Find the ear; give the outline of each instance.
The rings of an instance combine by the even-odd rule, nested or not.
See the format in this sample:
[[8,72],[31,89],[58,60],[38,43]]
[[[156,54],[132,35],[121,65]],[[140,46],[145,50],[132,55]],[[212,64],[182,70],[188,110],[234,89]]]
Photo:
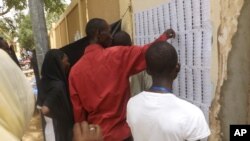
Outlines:
[[171,73],[172,78],[173,80],[177,78],[175,77],[177,77],[179,72],[180,72],[180,64],[178,62],[175,68]]
[[179,63],[177,63],[176,68],[176,73],[178,74],[180,71],[181,67]]

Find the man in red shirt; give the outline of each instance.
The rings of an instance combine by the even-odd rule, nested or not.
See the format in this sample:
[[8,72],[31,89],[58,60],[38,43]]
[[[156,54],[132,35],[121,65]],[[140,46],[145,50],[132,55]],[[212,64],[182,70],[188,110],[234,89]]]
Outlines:
[[[123,141],[127,140],[131,137],[131,133],[126,121],[126,106],[130,97],[129,76],[140,72],[146,69],[145,57],[145,53],[150,44],[142,47],[137,46],[125,47],[120,46],[109,48],[112,40],[109,26],[105,20],[96,18],[89,21],[86,27],[86,34],[90,41],[90,45],[85,49],[85,53],[81,58],[72,68],[69,77],[69,81],[70,95],[73,107],[75,122],[86,121],[93,124],[98,124],[102,128],[104,139],[106,141]],[[164,41],[175,36],[175,32],[171,29],[169,29],[156,40]]]

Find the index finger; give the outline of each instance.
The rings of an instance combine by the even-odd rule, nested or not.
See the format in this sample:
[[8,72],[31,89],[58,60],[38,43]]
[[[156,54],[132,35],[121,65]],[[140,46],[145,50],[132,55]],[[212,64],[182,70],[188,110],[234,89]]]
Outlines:
[[89,133],[89,126],[87,122],[85,121],[84,120],[81,124],[81,128],[84,135],[88,135]]
[[80,123],[75,123],[73,129],[73,135],[74,139],[80,136],[81,136],[81,131],[82,133]]

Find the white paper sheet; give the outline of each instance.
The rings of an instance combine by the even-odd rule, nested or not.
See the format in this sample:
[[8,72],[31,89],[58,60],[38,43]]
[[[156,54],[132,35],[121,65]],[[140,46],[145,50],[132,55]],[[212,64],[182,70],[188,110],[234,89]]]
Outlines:
[[173,92],[179,97],[187,100],[201,108],[205,115],[208,121],[208,115],[209,107],[211,103],[212,95],[212,88],[210,75],[211,61],[211,52],[212,40],[211,42],[212,33],[210,21],[210,0],[171,0],[171,1],[144,11],[135,13],[134,15],[135,23],[135,44],[145,44],[151,42],[160,34],[167,29],[172,28],[176,31],[176,38],[168,40],[169,44],[170,43],[176,48],[181,66],[181,70],[176,80],[174,81]]

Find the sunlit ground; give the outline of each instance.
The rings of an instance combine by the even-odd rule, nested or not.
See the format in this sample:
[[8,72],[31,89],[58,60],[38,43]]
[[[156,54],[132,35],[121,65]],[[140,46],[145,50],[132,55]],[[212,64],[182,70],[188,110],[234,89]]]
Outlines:
[[36,111],[34,114],[33,118],[32,118],[28,128],[22,139],[22,141],[44,141],[43,133],[42,132],[42,126],[40,113]]
[[[26,132],[25,133],[22,139],[22,141],[44,141],[44,139],[42,131],[42,122],[40,113],[36,110],[34,113],[33,117],[30,122]],[[26,74],[27,78],[32,86],[34,85],[34,74],[30,75],[30,72],[28,76]],[[25,73],[28,72],[32,71],[30,69],[29,71],[25,71]]]

